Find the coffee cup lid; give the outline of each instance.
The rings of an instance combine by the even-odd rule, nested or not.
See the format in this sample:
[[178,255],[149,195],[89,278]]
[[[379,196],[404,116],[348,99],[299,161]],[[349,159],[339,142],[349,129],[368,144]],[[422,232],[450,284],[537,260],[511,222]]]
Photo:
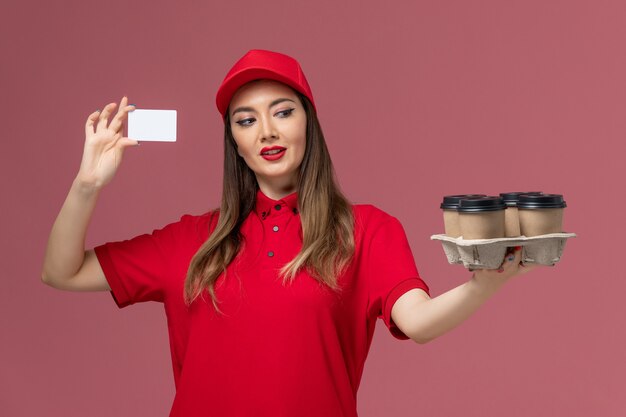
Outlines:
[[503,210],[507,207],[502,197],[498,196],[484,196],[486,197],[469,198],[465,199],[461,199],[458,209],[459,212],[469,213],[478,212],[492,211]]
[[530,191],[528,192],[511,192],[501,193],[499,194],[503,199],[506,205],[509,206],[515,207],[519,198],[520,195],[528,194],[533,195],[539,195],[544,194],[540,191]]
[[485,197],[485,194],[463,194],[461,195],[454,195],[444,196],[443,201],[440,206],[441,209],[454,210],[458,208],[460,199],[469,198]]
[[523,194],[525,195],[520,195],[517,204],[518,209],[532,209],[555,208],[565,208],[566,204],[561,194],[545,194],[537,195]]

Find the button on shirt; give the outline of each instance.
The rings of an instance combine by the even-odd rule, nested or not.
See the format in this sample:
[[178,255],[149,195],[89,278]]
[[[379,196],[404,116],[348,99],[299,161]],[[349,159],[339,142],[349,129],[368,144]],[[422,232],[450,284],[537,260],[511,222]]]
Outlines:
[[357,417],[356,396],[377,319],[381,318],[393,336],[401,340],[408,339],[391,320],[391,309],[398,298],[411,289],[419,288],[428,293],[428,286],[419,276],[404,230],[396,218],[371,205],[354,205],[356,251],[352,263],[338,281],[344,291],[337,294],[302,270],[292,283],[284,285],[277,271],[297,255],[302,246],[302,230],[296,192],[276,201],[258,190],[255,208],[240,227],[244,240],[239,254],[217,281],[215,289],[224,316],[215,312],[208,294],[186,307],[183,301],[183,285],[191,259],[216,226],[219,210],[199,215],[183,215],[179,220],[153,232],[122,241],[109,242],[94,248],[118,308],[140,302],[153,301],[163,302],[167,318],[176,393],[169,417],[223,416],[288,417],[298,416]]
[[[261,217],[263,229],[263,246],[267,255],[261,262],[259,266],[264,269],[271,270],[270,274],[275,274],[275,270],[279,268],[283,264],[287,263],[291,258],[287,259],[286,253],[292,254],[294,247],[301,247],[301,242],[294,241],[290,241],[288,236],[293,236],[297,237],[301,234],[300,227],[299,217],[296,210],[297,198],[295,193],[289,196],[277,203],[259,191],[255,211],[263,213]],[[281,248],[286,246],[286,250]],[[294,229],[292,233],[289,232]]]

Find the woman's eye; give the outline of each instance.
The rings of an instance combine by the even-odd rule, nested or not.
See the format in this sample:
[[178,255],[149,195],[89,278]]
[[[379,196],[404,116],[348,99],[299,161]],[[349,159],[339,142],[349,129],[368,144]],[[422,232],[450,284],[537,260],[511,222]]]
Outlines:
[[283,117],[288,117],[293,111],[294,110],[296,109],[292,108],[290,109],[289,109],[282,111],[281,111],[276,114],[282,114],[286,115]]
[[252,121],[254,120],[253,118],[249,118],[247,119],[243,119],[239,121],[235,122],[241,126],[248,126],[250,125],[244,122]]

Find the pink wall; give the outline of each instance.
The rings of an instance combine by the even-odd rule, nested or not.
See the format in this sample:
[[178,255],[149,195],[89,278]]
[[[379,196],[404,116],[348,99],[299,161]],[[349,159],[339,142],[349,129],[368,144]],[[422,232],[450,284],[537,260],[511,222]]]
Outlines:
[[563,193],[567,202],[565,229],[580,235],[569,241],[561,263],[513,280],[462,326],[425,346],[394,340],[380,321],[357,398],[360,416],[616,416],[625,413],[624,306],[625,277],[619,240],[625,229],[624,161],[626,76],[626,3],[619,1],[488,1],[396,2],[292,1],[242,2],[98,2],[88,1],[3,3],[1,18],[0,111],[2,135],[2,290],[0,294],[0,413],[4,416],[167,416],[174,393],[165,318],[160,304],[140,304],[119,311],[108,293],[74,293],[58,291],[40,283],[40,271],[48,234],[80,164],[86,115],[125,94],[140,108],[178,109],[178,143],[149,143],[127,150],[121,170],[101,195],[85,245],[133,237],[175,220],[183,213],[199,214],[218,204],[221,190],[222,124],[214,104],[215,91],[231,64],[250,48],[266,48],[291,54],[301,62],[314,92],[320,117],[343,189],[354,202],[369,202],[401,219],[411,242],[417,265],[436,296],[470,279],[462,267],[447,265],[441,246],[428,238],[444,229],[438,205],[442,194],[530,190]]

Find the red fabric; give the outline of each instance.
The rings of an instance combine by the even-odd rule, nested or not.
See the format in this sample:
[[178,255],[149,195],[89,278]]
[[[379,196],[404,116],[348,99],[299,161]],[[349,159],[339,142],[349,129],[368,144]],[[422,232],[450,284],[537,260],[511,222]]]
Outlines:
[[216,292],[223,315],[216,313],[207,294],[187,308],[183,301],[183,284],[191,258],[215,227],[219,214],[183,215],[180,220],[161,229],[124,241],[107,243],[94,249],[112,290],[113,297],[120,308],[142,301],[163,301],[167,317],[176,390],[170,417],[245,416],[264,417],[357,416],[356,396],[377,319],[382,318],[392,335],[401,340],[409,339],[391,321],[391,307],[402,294],[413,288],[420,288],[429,293],[428,286],[419,276],[404,230],[397,219],[371,205],[354,205],[356,250],[354,260],[339,281],[344,289],[341,295],[334,293],[304,272],[300,272],[292,284],[283,286],[275,270],[296,256],[301,247],[301,229],[296,192],[276,202],[259,191],[256,207],[241,227],[246,240],[240,254],[217,281]]

